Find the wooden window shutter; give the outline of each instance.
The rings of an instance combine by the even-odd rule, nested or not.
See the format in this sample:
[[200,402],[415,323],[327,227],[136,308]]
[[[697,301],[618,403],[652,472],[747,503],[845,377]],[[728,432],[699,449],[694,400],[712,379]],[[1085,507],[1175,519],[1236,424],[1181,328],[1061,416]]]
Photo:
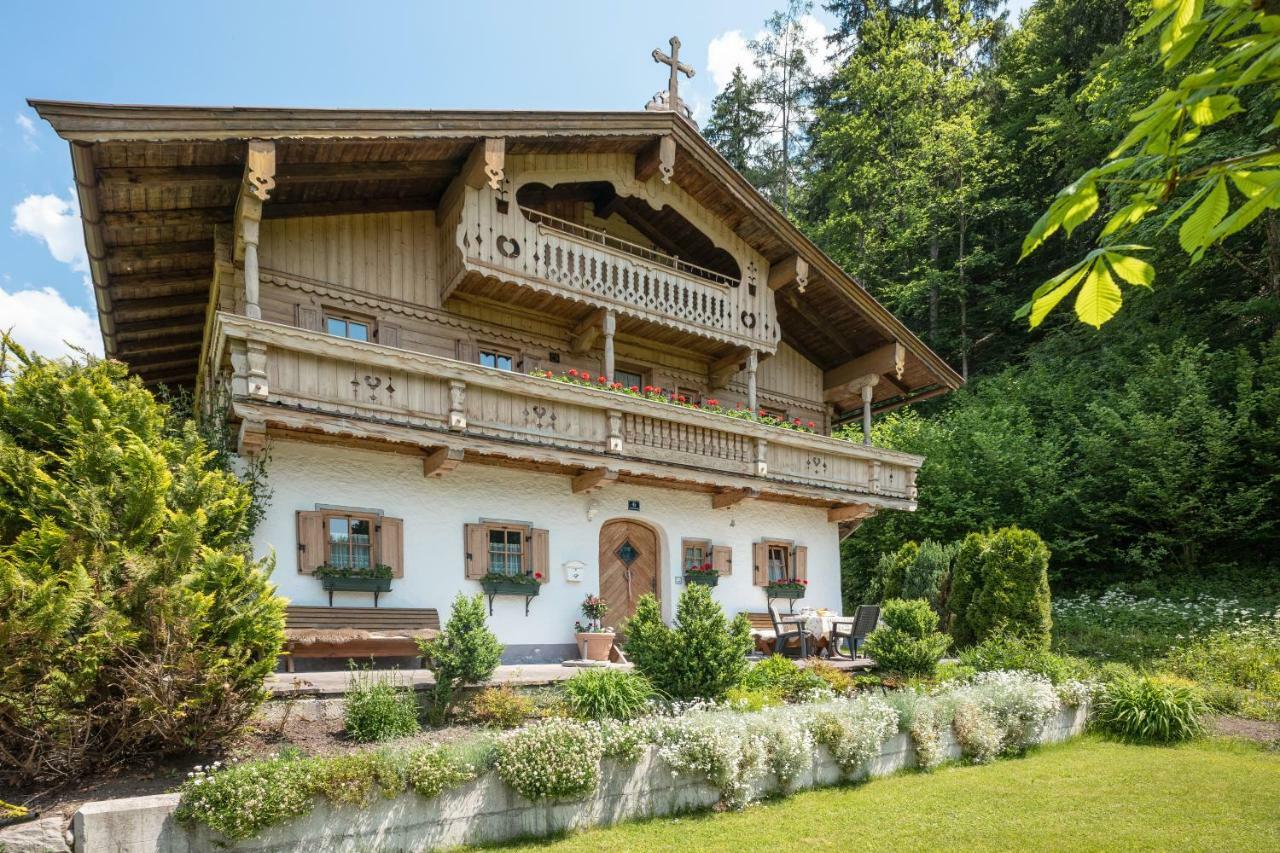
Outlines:
[[400,345],[400,327],[397,325],[380,322],[378,326],[377,337],[379,343],[384,345],[398,348]]
[[800,580],[807,580],[807,546],[795,546],[793,560],[792,573],[795,579]]
[[315,307],[299,303],[295,305],[295,322],[298,327],[314,331],[322,331],[323,327],[320,310]]
[[545,584],[550,581],[549,552],[549,533],[547,529],[532,528],[529,535],[529,548],[532,572],[541,574],[540,583]]
[[456,342],[456,359],[460,361],[469,362],[474,362],[476,359],[474,345],[471,341],[464,339],[458,339]]
[[303,574],[311,574],[325,561],[325,539],[323,513],[316,511],[298,511],[296,515],[297,527],[298,571]]
[[714,568],[718,575],[726,576],[732,573],[732,546],[717,545],[712,547],[712,563]]
[[464,524],[465,578],[470,579],[479,579],[484,577],[488,570],[487,546],[487,526],[482,524]]
[[379,562],[391,567],[393,578],[402,578],[404,574],[403,523],[402,519],[383,516],[380,522],[379,553]]
[[767,586],[768,580],[767,543],[763,542],[758,542],[753,544],[752,548],[753,558],[753,583],[758,586]]

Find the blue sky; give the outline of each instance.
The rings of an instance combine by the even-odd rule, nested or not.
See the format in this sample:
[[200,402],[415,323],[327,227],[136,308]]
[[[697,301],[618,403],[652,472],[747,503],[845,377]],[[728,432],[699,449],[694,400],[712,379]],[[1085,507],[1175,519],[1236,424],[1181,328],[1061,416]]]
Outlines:
[[[654,63],[649,52],[677,32],[683,41],[682,56],[699,71],[681,92],[701,115],[751,38],[782,0],[649,0],[645,2],[546,0],[539,2],[301,2],[224,0],[217,4],[63,1],[4,5],[0,20],[0,328],[11,328],[21,342],[50,355],[62,351],[64,339],[100,350],[79,225],[75,217],[68,148],[25,104],[27,98],[163,104],[401,108],[638,109],[665,84],[665,68]],[[822,34],[831,21],[816,3],[812,32]],[[1013,0],[1017,10],[1030,0]]]

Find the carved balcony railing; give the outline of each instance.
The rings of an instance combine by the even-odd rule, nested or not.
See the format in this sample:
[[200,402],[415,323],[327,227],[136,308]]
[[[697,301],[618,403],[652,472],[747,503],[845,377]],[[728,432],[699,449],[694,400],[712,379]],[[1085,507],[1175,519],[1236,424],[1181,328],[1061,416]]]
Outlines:
[[234,411],[245,424],[241,432],[265,434],[266,425],[451,449],[460,453],[513,458],[570,468],[606,468],[639,477],[690,482],[699,485],[829,501],[915,508],[915,474],[922,460],[914,456],[716,414],[453,360],[222,313],[217,316],[212,364],[225,366],[217,377],[206,377],[204,393],[212,393],[220,382],[230,393]]
[[477,273],[644,320],[723,342],[769,352],[775,352],[780,335],[771,290],[755,280],[752,269],[740,280],[601,232],[535,211],[522,211],[513,203],[500,209],[485,191],[471,196],[440,224],[444,232],[456,236],[456,246],[447,247],[443,267],[446,299],[471,274]]

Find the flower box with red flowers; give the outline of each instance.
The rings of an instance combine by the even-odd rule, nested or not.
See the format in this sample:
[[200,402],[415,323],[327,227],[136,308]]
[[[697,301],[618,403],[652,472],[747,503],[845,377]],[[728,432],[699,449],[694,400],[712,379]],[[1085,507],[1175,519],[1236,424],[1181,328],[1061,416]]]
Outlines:
[[768,597],[772,599],[798,599],[803,598],[807,590],[808,581],[804,579],[786,578],[770,582],[765,588]]
[[718,585],[719,572],[714,569],[712,563],[707,562],[685,568],[684,575],[686,584],[696,584],[714,587]]
[[513,575],[491,572],[479,580],[482,588],[488,595],[514,595],[528,597],[538,595],[542,584],[542,576],[541,572]]

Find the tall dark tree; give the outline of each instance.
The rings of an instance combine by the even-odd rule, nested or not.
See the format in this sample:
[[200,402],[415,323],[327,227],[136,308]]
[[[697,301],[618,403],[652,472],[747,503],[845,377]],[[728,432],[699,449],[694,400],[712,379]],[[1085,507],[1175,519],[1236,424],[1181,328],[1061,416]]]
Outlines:
[[798,159],[805,147],[814,80],[810,59],[817,49],[816,41],[807,34],[803,20],[812,10],[812,0],[789,0],[788,5],[767,19],[763,36],[749,43],[760,75],[758,83],[761,104],[769,117],[769,142],[777,150],[777,166],[761,188],[785,214],[790,214],[798,169]]
[[703,131],[704,135],[737,171],[755,182],[759,166],[759,151],[768,126],[768,117],[759,107],[759,86],[748,80],[742,66],[737,66],[726,88],[712,100],[711,115]]

